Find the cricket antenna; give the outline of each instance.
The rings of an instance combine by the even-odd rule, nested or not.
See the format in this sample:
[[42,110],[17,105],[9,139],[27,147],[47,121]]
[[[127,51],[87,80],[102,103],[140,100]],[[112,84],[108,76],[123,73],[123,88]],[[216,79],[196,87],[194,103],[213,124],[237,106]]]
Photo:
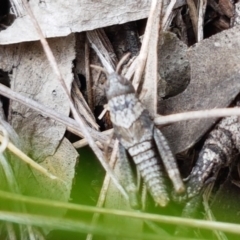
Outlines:
[[92,65],[91,63],[90,67],[103,72],[108,76],[109,75],[107,71],[103,68],[99,66],[95,65]]
[[126,54],[125,54],[121,59],[117,65],[116,69],[116,73],[119,74],[119,72],[124,62],[130,57],[131,53],[130,52]]

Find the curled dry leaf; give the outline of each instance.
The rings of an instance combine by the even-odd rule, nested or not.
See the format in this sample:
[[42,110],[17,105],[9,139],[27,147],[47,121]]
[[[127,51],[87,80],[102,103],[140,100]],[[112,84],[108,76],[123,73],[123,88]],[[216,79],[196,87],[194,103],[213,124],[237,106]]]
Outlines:
[[[116,1],[112,0],[102,1],[87,1],[83,0],[73,1],[57,0],[59,1],[42,1],[38,2],[32,1],[29,2],[31,8],[46,37],[55,37],[66,36],[73,32],[78,32],[90,30],[115,24],[119,24],[147,17],[150,5],[150,1],[146,1],[142,0],[138,1]],[[13,24],[3,32],[1,32],[0,39],[0,44],[7,44],[26,41],[31,41],[38,40],[39,37],[30,19],[24,11],[21,11],[21,17],[16,18]],[[17,0],[11,0],[14,4]]]
[[[191,68],[191,80],[186,90],[182,93],[172,98],[163,101],[160,105],[160,114],[167,115],[169,114],[194,110],[198,110],[224,107],[228,106],[240,91],[239,72],[240,65],[239,61],[240,47],[239,37],[240,38],[239,25],[233,28],[222,32],[197,44],[193,47],[189,49],[188,55]],[[186,149],[194,145],[200,138],[212,125],[217,119],[199,119],[199,120],[180,122],[164,128],[163,132],[169,140],[173,150],[175,153],[184,151]]]

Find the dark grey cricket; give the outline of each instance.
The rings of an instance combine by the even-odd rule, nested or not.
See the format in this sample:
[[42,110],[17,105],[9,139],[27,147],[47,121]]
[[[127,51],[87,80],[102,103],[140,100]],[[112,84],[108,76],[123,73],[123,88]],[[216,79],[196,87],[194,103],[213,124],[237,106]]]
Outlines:
[[147,110],[138,98],[134,88],[131,82],[119,74],[120,65],[122,61],[120,61],[115,72],[107,74],[106,93],[112,123],[114,128],[114,132],[119,142],[119,153],[120,169],[124,180],[123,185],[129,196],[129,202],[132,208],[136,209],[140,209],[140,202],[138,196],[138,190],[134,173],[130,165],[130,160],[130,155],[147,188],[153,198],[155,203],[163,207],[167,205],[169,201],[168,195],[164,181],[163,170],[162,164],[164,166],[166,171],[173,184],[176,193],[181,193],[185,191],[185,188],[177,166],[176,160],[165,137],[162,133],[154,124]]

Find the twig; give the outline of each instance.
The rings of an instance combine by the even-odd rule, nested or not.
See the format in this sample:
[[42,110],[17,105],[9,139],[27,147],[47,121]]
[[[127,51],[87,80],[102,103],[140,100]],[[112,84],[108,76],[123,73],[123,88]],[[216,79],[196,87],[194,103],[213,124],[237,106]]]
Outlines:
[[77,81],[73,81],[72,86],[72,90],[71,92],[72,96],[75,106],[78,111],[84,118],[88,124],[96,129],[99,129],[99,127],[95,120],[95,119],[92,113],[83,96],[76,82]]
[[134,75],[133,84],[134,88],[137,90],[142,77],[143,72],[145,67],[148,53],[148,48],[153,24],[155,19],[155,13],[158,11],[157,6],[159,1],[163,1],[161,0],[152,0],[150,11],[143,39],[141,49],[138,57],[137,58],[137,67]]
[[189,13],[191,20],[192,24],[196,39],[197,39],[198,27],[197,28],[198,24],[198,17],[197,10],[195,4],[193,0],[186,0],[189,8]]
[[[209,184],[203,194],[203,203],[204,209],[206,213],[206,216],[207,220],[213,221],[217,221],[216,220],[212,212],[208,203],[213,187],[215,183],[215,182]],[[213,231],[216,236],[218,240],[228,240],[228,239],[225,234],[221,231],[213,230],[215,231]],[[215,178],[217,176],[219,171],[217,171],[214,175]]]
[[89,49],[89,45],[87,40],[85,40],[85,66],[86,80],[87,96],[88,103],[91,110],[93,111],[93,105],[94,107],[93,100],[93,96],[91,80],[90,70],[90,66],[89,53],[90,55]]
[[[80,148],[88,145],[88,143],[86,139],[84,138],[74,143],[73,144],[74,147],[76,148]],[[103,143],[109,142],[109,137],[107,137],[113,133],[113,129],[108,129],[110,130],[103,131],[102,133],[105,137],[106,135],[106,142]]]
[[71,111],[79,126],[83,134],[88,141],[89,145],[92,149],[95,154],[98,158],[102,165],[109,175],[113,181],[116,186],[125,198],[128,199],[127,193],[126,192],[119,182],[111,168],[109,166],[101,151],[96,144],[80,116],[77,112],[74,106],[74,104],[71,98],[70,93],[63,79],[58,66],[56,62],[55,58],[50,48],[36,19],[27,1],[28,0],[23,0],[24,5],[36,29],[38,34],[45,53],[48,59],[50,64],[53,69],[67,96],[68,97]]
[[[83,137],[83,135],[77,123],[74,119],[70,118],[59,113],[41,104],[14,91],[10,89],[2,84],[0,84],[0,94],[6,97],[19,102],[39,112],[45,116],[49,117],[65,125],[69,131],[81,137]],[[104,144],[108,139],[108,137],[101,133],[95,130],[88,127],[87,128],[88,130],[96,141],[100,141]]]
[[107,71],[109,73],[114,72],[116,66],[117,60],[117,58],[115,54],[111,44],[105,33],[103,29],[96,29],[98,30],[89,31],[88,30],[86,34],[88,39],[92,47],[98,56],[102,64]]
[[170,15],[172,12],[177,0],[171,0],[171,1],[168,6],[162,20],[162,24],[161,25],[163,30],[166,30],[169,17],[170,17]]
[[[107,192],[109,187],[110,182],[110,178],[109,175],[106,175],[104,181],[102,185],[101,191],[99,195],[98,201],[96,206],[100,208],[103,207],[106,197]],[[117,158],[118,144],[118,140],[115,140],[114,146],[113,149],[110,160],[109,164],[111,168],[114,168],[114,166],[116,162]],[[100,214],[99,213],[95,213],[93,216],[91,223],[92,225],[96,224],[100,216]],[[92,234],[88,234],[86,240],[92,240],[93,236]]]
[[[161,115],[157,115],[154,119],[154,123],[157,125],[165,125],[183,121],[198,119],[215,118],[219,118],[237,115],[238,116],[240,116],[240,108],[218,108],[220,109],[215,109],[196,111],[185,112],[181,113],[173,114],[165,116]],[[82,146],[86,146],[87,144],[87,139],[83,139],[73,144],[77,148],[78,148]],[[106,135],[111,133],[112,129],[110,129],[104,132]],[[0,94],[1,92],[1,87],[0,89]]]
[[199,42],[204,39],[203,33],[203,29],[205,13],[207,4],[207,0],[199,0],[198,11],[198,19],[197,36],[197,42]]
[[213,118],[219,118],[231,116],[240,116],[240,108],[221,108],[217,109],[205,110],[196,111],[192,111],[181,113],[173,114],[165,116],[159,115],[154,119],[154,123],[157,125],[164,125],[178,122],[182,121],[198,119]]
[[[8,142],[7,147],[9,150],[21,159],[32,167],[39,171],[47,176],[52,179],[58,179],[58,177],[57,177],[49,172],[49,171],[34,161],[25,154],[11,143],[12,142]],[[0,135],[0,142],[2,142],[4,141],[4,137]]]
[[[151,30],[148,49],[146,65],[145,64],[144,80],[141,93],[139,97],[141,99],[143,99],[143,101],[151,116],[155,116],[157,113],[157,95],[158,69],[158,50],[157,52],[158,45],[158,41],[161,28],[161,23],[160,25],[161,19],[163,1],[158,1],[156,7],[154,14],[154,20],[151,26]],[[147,89],[147,91],[146,92],[143,90]],[[145,95],[143,98],[143,94]]]

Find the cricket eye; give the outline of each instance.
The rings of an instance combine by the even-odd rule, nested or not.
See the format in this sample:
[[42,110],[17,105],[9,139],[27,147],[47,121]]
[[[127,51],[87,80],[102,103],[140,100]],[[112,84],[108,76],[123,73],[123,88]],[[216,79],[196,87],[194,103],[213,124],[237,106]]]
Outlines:
[[125,78],[124,77],[120,77],[120,79],[119,79],[122,84],[125,85],[129,85],[129,81]]

